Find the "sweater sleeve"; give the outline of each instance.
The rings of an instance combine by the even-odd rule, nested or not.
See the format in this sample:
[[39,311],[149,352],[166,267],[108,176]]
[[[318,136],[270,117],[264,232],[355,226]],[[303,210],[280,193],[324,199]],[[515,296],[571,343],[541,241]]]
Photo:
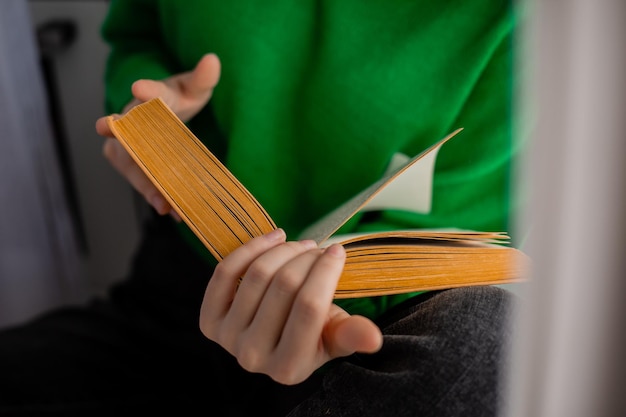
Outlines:
[[162,79],[172,74],[176,71],[174,59],[162,36],[162,20],[158,10],[158,2],[150,0],[111,0],[108,13],[100,30],[103,38],[110,48],[105,71],[105,108],[108,113],[119,112],[131,100],[132,96],[130,88],[133,82],[139,79]]

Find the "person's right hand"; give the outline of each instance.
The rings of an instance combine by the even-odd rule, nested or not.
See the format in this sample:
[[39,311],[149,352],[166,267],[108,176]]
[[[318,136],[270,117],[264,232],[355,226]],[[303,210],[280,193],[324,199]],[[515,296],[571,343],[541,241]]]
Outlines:
[[382,332],[374,322],[363,316],[351,315],[333,302],[335,291],[346,261],[345,249],[337,244],[321,250],[314,241],[286,241],[286,234],[281,228],[252,239],[230,253],[217,265],[208,283],[200,311],[199,326],[204,336],[217,343],[236,358],[239,364],[249,372],[266,374],[281,384],[293,385],[301,382],[326,363],[336,358],[348,356],[356,352],[369,354],[379,351],[383,342]]
[[[181,120],[186,121],[193,117],[208,103],[219,80],[221,67],[218,57],[214,54],[207,54],[198,62],[193,70],[175,75],[160,81],[150,80],[139,80],[133,83],[132,88],[133,99],[124,109],[124,113],[137,104],[159,97],[174,111]],[[156,188],[113,135],[106,122],[106,117],[100,117],[95,124],[97,133],[106,138],[103,147],[103,153],[105,157],[120,174],[127,179],[130,183],[160,215],[172,214],[175,218],[179,218],[170,205],[157,188]]]

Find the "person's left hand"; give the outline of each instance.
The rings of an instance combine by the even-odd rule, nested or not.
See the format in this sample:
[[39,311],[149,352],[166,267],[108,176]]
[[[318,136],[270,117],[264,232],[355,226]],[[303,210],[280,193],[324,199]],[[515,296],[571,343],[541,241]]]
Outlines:
[[231,253],[218,264],[206,289],[200,315],[200,329],[206,337],[216,342],[237,358],[241,366],[248,371],[263,373],[284,384],[295,384],[303,381],[329,360],[356,352],[373,353],[382,346],[382,333],[373,322],[362,316],[352,316],[333,303],[334,292],[345,262],[345,250],[338,244],[322,250],[312,241],[286,242],[284,231],[279,229],[253,239]]
[[[159,97],[172,109],[181,120],[186,121],[193,117],[208,103],[219,80],[221,72],[221,64],[219,58],[214,54],[210,53],[203,56],[192,70],[176,74],[161,80],[140,79],[134,82],[131,88],[133,98],[125,107],[123,114],[133,107],[148,100]],[[180,220],[178,215],[156,186],[149,179],[112,133],[106,119],[111,115],[100,117],[96,122],[96,132],[105,138],[102,149],[105,157],[111,164],[145,199],[159,214],[164,215],[170,213],[175,219]]]

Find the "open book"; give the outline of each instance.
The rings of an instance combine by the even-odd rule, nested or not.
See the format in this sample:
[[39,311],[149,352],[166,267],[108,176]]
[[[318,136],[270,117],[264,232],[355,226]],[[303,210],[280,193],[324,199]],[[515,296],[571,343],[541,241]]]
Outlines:
[[[251,239],[277,228],[273,220],[255,198],[166,105],[161,99],[157,98],[134,107],[122,117],[110,116],[107,120],[112,132],[185,222],[217,260],[221,260],[232,251]],[[353,235],[339,241],[346,249],[347,256],[346,263],[335,294],[336,298],[371,296],[476,285],[502,284],[524,280],[528,261],[525,254],[509,245],[509,236],[503,232],[405,230]],[[439,141],[352,198],[305,231],[301,238],[312,238],[321,246],[328,245],[333,234],[352,216],[361,209],[392,181],[396,181],[411,167],[435,154],[443,144],[455,135],[459,129]]]

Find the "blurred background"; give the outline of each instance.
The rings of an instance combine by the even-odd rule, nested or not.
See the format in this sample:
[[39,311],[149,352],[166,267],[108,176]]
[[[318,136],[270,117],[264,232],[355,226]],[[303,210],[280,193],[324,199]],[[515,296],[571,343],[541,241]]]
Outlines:
[[[526,13],[519,39],[518,69],[525,82],[518,99],[518,134],[530,137],[530,145],[518,169],[518,182],[530,195],[529,207],[519,220],[521,229],[532,230],[524,248],[534,263],[529,283],[520,289],[521,298],[512,366],[508,369],[509,399],[503,417],[626,417],[626,362],[623,357],[626,350],[626,244],[626,124],[626,2],[622,0],[531,0],[518,2]],[[98,32],[109,3],[103,0],[0,0],[0,198],[4,212],[0,219],[0,327],[20,322],[52,306],[80,302],[125,275],[145,206],[101,156],[102,139],[95,134],[94,121],[103,114],[102,76],[107,51]]]
[[103,159],[101,151],[102,138],[95,133],[95,120],[103,115],[103,73],[107,49],[100,36],[100,26],[108,7],[108,0],[1,0],[0,5],[0,186],[0,197],[4,212],[0,219],[0,327],[23,320],[55,305],[80,302],[123,276],[137,238],[140,205],[128,184]]

